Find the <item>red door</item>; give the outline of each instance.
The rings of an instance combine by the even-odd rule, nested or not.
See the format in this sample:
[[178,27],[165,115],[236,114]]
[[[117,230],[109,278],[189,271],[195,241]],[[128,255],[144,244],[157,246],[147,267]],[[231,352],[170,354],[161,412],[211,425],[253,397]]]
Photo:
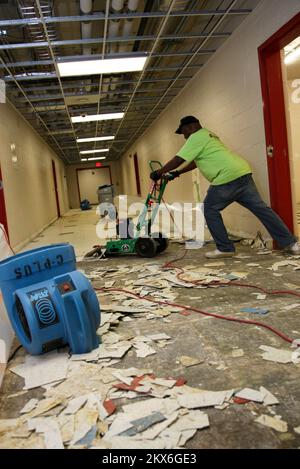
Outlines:
[[259,54],[262,92],[264,107],[264,116],[267,150],[268,168],[270,187],[271,206],[284,221],[291,231],[295,231],[294,230],[289,157],[288,140],[286,118],[284,94],[281,59],[281,50],[300,35],[300,13],[275,34],[259,48]]
[[140,180],[139,171],[138,158],[136,152],[134,155],[134,161],[135,175],[136,179],[137,193],[138,196],[141,196],[141,191]]
[[7,235],[8,235],[8,228],[6,212],[5,201],[4,194],[4,190],[2,177],[1,166],[0,169],[0,222],[3,226],[4,225]]
[[57,216],[60,217],[60,207],[59,203],[58,188],[57,184],[56,169],[54,160],[52,160],[53,179],[54,181],[55,194],[57,210]]

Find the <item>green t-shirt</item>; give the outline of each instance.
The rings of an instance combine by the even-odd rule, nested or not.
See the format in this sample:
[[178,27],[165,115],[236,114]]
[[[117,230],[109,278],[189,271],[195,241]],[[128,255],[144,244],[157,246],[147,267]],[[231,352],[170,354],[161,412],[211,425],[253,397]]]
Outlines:
[[207,180],[213,185],[220,185],[228,183],[245,175],[252,173],[250,164],[238,155],[232,152],[223,144],[217,136],[206,129],[202,128],[190,136],[184,145],[177,154],[181,158],[188,162],[194,161],[198,168]]

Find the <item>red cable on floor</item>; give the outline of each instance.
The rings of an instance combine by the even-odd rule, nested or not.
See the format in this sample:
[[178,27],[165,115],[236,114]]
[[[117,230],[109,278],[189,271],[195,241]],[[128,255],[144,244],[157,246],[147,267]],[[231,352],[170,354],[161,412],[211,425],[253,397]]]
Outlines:
[[246,320],[230,317],[220,315],[203,311],[199,309],[188,306],[184,306],[179,304],[163,301],[156,300],[150,297],[142,297],[132,292],[128,291],[124,289],[117,289],[111,288],[107,289],[103,288],[95,288],[95,290],[104,292],[111,291],[119,292],[128,294],[137,298],[137,299],[144,300],[155,303],[161,305],[166,305],[174,307],[177,307],[194,312],[207,316],[213,317],[219,319],[251,325],[255,325],[266,329],[272,332],[287,342],[291,344],[295,341],[286,335],[280,331],[266,324],[262,323],[258,321]]

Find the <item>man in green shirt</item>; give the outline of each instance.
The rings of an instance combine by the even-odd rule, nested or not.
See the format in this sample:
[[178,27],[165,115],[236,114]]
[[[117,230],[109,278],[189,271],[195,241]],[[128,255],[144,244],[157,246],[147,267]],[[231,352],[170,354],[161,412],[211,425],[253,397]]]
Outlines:
[[[150,174],[153,180],[160,180],[165,173],[172,172],[174,179],[182,174],[198,168],[203,175],[211,183],[204,202],[204,214],[208,228],[218,248],[205,256],[210,259],[232,257],[235,253],[235,248],[233,242],[229,238],[220,212],[234,202],[238,203],[251,211],[263,224],[277,243],[290,254],[300,255],[300,246],[296,239],[276,213],[261,199],[252,177],[252,171],[248,162],[227,148],[216,135],[201,126],[199,120],[193,116],[187,116],[182,119],[176,133],[184,135],[186,142],[174,158],[169,161],[163,168]],[[179,171],[174,171],[185,162],[189,163]]]

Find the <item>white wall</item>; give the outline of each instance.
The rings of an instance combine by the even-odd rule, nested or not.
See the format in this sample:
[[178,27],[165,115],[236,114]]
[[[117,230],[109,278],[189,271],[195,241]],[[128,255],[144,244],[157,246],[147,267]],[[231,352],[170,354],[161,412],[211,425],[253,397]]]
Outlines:
[[[35,236],[45,227],[57,218],[57,214],[52,165],[52,160],[55,160],[61,215],[69,209],[65,173],[65,166],[52,150],[14,108],[10,103],[0,104],[0,158],[4,189],[5,200],[10,239],[12,246],[17,250]],[[17,156],[17,163],[13,163],[12,158],[13,154]],[[11,148],[11,144],[15,144],[15,152]]]
[[[95,168],[96,162],[91,162],[89,163],[83,163],[75,164],[67,166],[67,182],[70,205],[70,209],[79,208],[80,206],[80,202],[78,188],[77,169],[84,169]],[[116,195],[120,194],[122,190],[119,168],[120,165],[119,162],[112,162],[108,163],[103,163],[103,166],[109,166],[111,171],[112,184],[114,185],[115,196]]]
[[[231,149],[239,153],[249,161],[252,166],[255,180],[264,199],[269,203],[269,187],[266,156],[266,149],[258,55],[258,47],[300,11],[300,0],[263,0],[212,58],[188,84],[181,93],[122,158],[122,173],[123,185],[131,195],[136,193],[133,173],[134,169],[127,155],[138,152],[143,194],[147,191],[149,181],[147,160],[152,158],[165,162],[174,156],[184,142],[183,138],[174,134],[180,118],[186,115],[196,115],[203,125],[218,134]],[[224,212],[226,225],[232,232],[253,234],[263,226],[246,210],[234,204]],[[192,179],[190,175],[186,175],[169,186],[166,199],[171,202],[175,200],[193,200]],[[201,192],[204,197],[208,183],[201,177]]]

